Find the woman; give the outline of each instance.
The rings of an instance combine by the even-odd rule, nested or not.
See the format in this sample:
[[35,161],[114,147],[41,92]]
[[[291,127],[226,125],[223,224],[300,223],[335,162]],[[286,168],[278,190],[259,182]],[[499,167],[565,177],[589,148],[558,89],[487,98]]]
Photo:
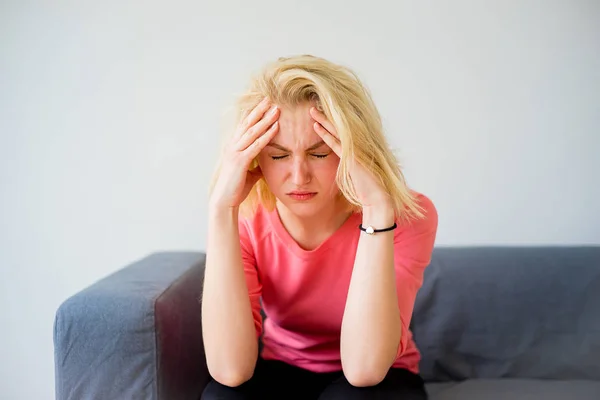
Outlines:
[[[276,60],[264,68],[238,102],[237,128],[227,145],[211,188],[208,243],[202,306],[203,337],[208,368],[213,378],[204,391],[202,399],[427,399],[422,380],[418,374],[419,354],[409,329],[416,293],[421,286],[424,269],[429,263],[437,229],[437,212],[428,197],[410,190],[384,136],[379,114],[366,88],[351,70],[320,58],[306,55]],[[262,336],[263,348],[259,355],[258,339]],[[261,298],[266,320],[261,319]]]

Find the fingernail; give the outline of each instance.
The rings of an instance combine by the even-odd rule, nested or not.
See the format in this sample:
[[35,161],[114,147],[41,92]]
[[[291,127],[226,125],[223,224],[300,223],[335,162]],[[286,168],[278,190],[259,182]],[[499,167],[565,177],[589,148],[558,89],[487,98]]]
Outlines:
[[270,113],[271,115],[275,114],[275,111],[276,113],[278,107],[275,105],[271,108]]

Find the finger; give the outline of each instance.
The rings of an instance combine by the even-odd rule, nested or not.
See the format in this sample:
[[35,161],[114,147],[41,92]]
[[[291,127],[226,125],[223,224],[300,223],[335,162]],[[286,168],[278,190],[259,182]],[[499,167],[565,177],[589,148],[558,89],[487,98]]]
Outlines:
[[255,125],[251,127],[240,137],[238,141],[235,145],[235,149],[238,151],[243,151],[249,146],[259,137],[278,119],[279,115],[279,109],[277,106],[273,106],[270,111],[265,114],[262,119],[258,121]]
[[243,117],[237,130],[236,135],[238,138],[242,135],[262,117],[266,111],[270,108],[271,104],[270,100],[267,96],[262,101],[257,104],[248,114]]
[[251,159],[255,158],[260,152],[273,138],[277,134],[279,130],[279,121],[275,121],[271,127],[261,136],[259,137],[245,149],[242,153]]
[[336,138],[339,139],[339,137],[335,128],[332,123],[328,120],[324,113],[318,111],[315,107],[311,107],[310,112],[312,117],[318,122],[326,129]]
[[315,131],[332,150],[340,157],[341,157],[342,150],[340,141],[334,136],[318,122],[316,122],[312,125]]

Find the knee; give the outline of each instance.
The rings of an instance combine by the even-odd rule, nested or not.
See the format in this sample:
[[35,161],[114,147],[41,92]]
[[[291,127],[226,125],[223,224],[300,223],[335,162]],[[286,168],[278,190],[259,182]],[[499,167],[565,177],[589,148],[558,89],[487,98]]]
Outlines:
[[373,381],[361,379],[355,379],[349,380],[347,377],[343,376],[328,385],[320,395],[319,400],[369,400],[375,397],[375,393],[372,391],[377,389],[371,386],[375,385],[367,385]]
[[201,400],[210,400],[225,399],[236,400],[249,399],[249,392],[248,383],[244,382],[237,386],[232,386],[224,385],[217,381],[213,379],[211,379],[205,388],[202,393]]

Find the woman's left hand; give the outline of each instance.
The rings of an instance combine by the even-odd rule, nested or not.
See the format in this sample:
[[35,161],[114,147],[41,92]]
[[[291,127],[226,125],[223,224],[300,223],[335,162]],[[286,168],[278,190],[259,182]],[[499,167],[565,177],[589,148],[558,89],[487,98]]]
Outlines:
[[[377,182],[375,178],[365,167],[355,160],[353,160],[350,165],[349,169],[350,175],[352,181],[358,198],[363,208],[380,207],[380,206],[391,207],[392,202],[390,196],[385,191],[383,187]],[[327,119],[325,115],[319,111],[314,107],[310,107],[310,116],[316,121],[313,125],[314,130],[333,151],[341,158],[342,149],[339,137],[336,130],[331,122]]]

